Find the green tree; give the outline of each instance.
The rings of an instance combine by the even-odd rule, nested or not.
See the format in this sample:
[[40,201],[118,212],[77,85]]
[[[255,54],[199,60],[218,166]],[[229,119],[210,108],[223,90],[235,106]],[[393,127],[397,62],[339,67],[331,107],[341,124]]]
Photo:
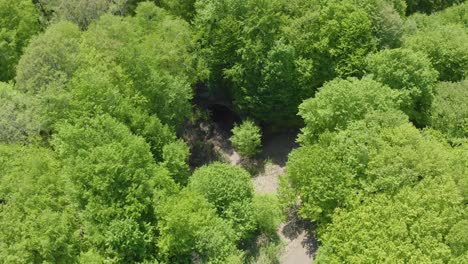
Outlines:
[[86,30],[91,23],[99,19],[99,17],[108,12],[123,15],[128,11],[127,4],[127,0],[35,0],[48,20],[65,20],[70,21],[79,26],[81,30]]
[[304,101],[299,107],[299,115],[304,119],[305,127],[301,129],[301,134],[298,139],[304,143],[312,142],[318,138],[323,132],[345,129],[350,122],[362,119],[368,113],[374,111],[387,111],[399,108],[398,100],[399,92],[391,90],[389,87],[382,84],[369,78],[364,78],[361,80],[355,78],[351,78],[346,80],[338,79],[326,83],[318,92],[315,97]]
[[163,151],[163,160],[162,165],[167,168],[170,174],[174,181],[182,186],[184,186],[188,183],[188,179],[190,175],[190,169],[188,165],[188,161],[190,153],[189,148],[185,142],[181,140],[177,140],[164,146]]
[[68,263],[75,262],[80,248],[79,227],[77,206],[69,196],[71,190],[68,179],[61,172],[61,164],[52,151],[41,147],[12,145],[0,145],[0,226],[0,263]]
[[78,66],[77,56],[79,51],[80,32],[77,26],[70,22],[61,22],[51,26],[43,33],[34,38],[26,49],[18,64],[16,79],[16,88],[28,95],[36,97],[39,101],[39,106],[42,113],[48,113],[43,115],[44,121],[44,131],[48,131],[52,129],[56,121],[63,117],[63,115],[68,106],[70,95],[67,85]]
[[246,120],[239,125],[236,125],[232,130],[233,135],[230,139],[233,146],[240,154],[248,157],[252,157],[257,154],[261,151],[261,134],[260,127],[256,126],[254,122],[250,120]]
[[38,100],[32,96],[20,92],[14,89],[13,85],[0,82],[0,105],[2,105],[0,112],[0,141],[8,143],[21,142],[29,143],[33,141],[36,136],[38,136],[42,128],[42,118],[40,106]]
[[456,190],[455,184],[450,176],[444,175],[440,177],[426,179],[413,187],[404,188],[394,196],[384,195],[375,195],[364,200],[361,205],[356,208],[337,211],[333,219],[333,223],[327,228],[327,232],[321,238],[323,244],[319,249],[316,261],[322,263],[363,262],[365,263],[384,262],[390,259],[394,261],[412,263],[458,263],[462,258],[457,257],[463,254],[466,258],[466,239],[454,236],[454,232],[463,232],[460,220],[466,217],[460,195]]
[[438,77],[438,72],[434,70],[429,59],[423,53],[402,49],[395,49],[391,50],[384,50],[368,57],[368,70],[374,79],[394,89],[402,91],[402,102],[403,100],[402,110],[409,115],[410,119],[418,126],[423,126],[428,123],[429,113],[433,98],[433,89]]
[[154,208],[167,197],[176,191],[176,186],[166,170],[157,166],[151,154],[149,145],[140,137],[133,135],[128,128],[106,114],[93,118],[84,117],[71,124],[65,123],[58,126],[58,131],[52,142],[54,148],[64,163],[63,173],[68,176],[73,185],[72,197],[77,202],[81,213],[82,223],[83,250],[95,249],[107,259],[117,261],[141,261],[152,258],[156,243],[156,217],[158,213]]
[[440,82],[435,89],[435,98],[431,110],[431,119],[430,123],[433,128],[441,131],[449,136],[449,137],[454,139],[459,138],[468,138],[468,103],[466,99],[468,96],[468,82],[467,80],[457,83]]
[[28,45],[30,38],[40,31],[40,26],[38,22],[39,14],[31,0],[20,0],[16,1],[2,0],[0,2],[0,81],[6,81],[10,80],[14,77],[16,70],[16,66],[22,53],[24,48]]
[[191,84],[196,76],[192,61],[192,56],[189,52],[190,48],[190,30],[187,22],[169,15],[166,11],[149,2],[139,4],[135,16],[123,19],[117,16],[107,15],[102,16],[83,36],[82,55],[90,57],[85,59],[90,66],[95,66],[96,59],[86,54],[100,54],[100,59],[119,65],[131,81],[133,86],[138,93],[145,98],[144,107],[149,113],[156,114],[161,121],[173,128],[178,128],[189,118],[191,111],[190,101],[192,96]]
[[365,56],[369,53],[376,50],[377,39],[372,35],[372,22],[365,10],[361,8],[352,1],[327,1],[327,4],[321,9],[320,14],[317,19],[318,33],[318,38],[315,44],[320,55],[320,66],[327,68],[327,78],[325,80],[338,76],[342,77],[355,76],[359,77],[363,74],[365,62]]
[[434,67],[439,73],[439,80],[444,81],[459,81],[464,79],[467,71],[468,71],[468,34],[462,25],[452,24],[445,25],[428,28],[424,28],[420,30],[413,35],[406,37],[403,46],[414,51],[420,51],[427,54],[431,61]]
[[54,89],[58,90],[63,89],[78,66],[76,58],[79,51],[79,45],[81,34],[77,26],[70,22],[61,22],[47,27],[47,30],[32,40],[29,46],[25,49],[24,54],[19,62],[16,79],[18,89],[29,93],[36,94],[49,89]]
[[163,124],[156,115],[150,113],[146,107],[146,99],[137,91],[136,91],[130,78],[121,67],[113,62],[106,62],[106,57],[90,52],[85,55],[93,58],[86,62],[86,66],[79,69],[75,72],[73,77],[68,86],[71,91],[68,105],[67,114],[64,118],[72,120],[84,116],[93,116],[106,113],[128,126],[134,134],[144,137],[149,144],[154,157],[158,161],[162,160],[163,147],[174,140],[175,136],[172,130]]
[[233,166],[228,164],[218,163],[214,163],[202,167],[196,170],[190,178],[188,188],[192,191],[202,194],[208,201],[214,205],[219,215],[231,223],[236,233],[236,237],[241,238],[246,238],[255,228],[254,219],[252,213],[251,201],[254,193],[253,186],[251,182],[249,173],[242,168]]
[[194,261],[194,259],[198,259],[206,263],[225,263],[226,259],[241,255],[237,250],[235,246],[235,237],[231,226],[216,215],[216,210],[202,195],[188,191],[183,191],[178,195],[174,196],[161,206],[158,222],[158,226],[160,234],[160,238],[158,242],[158,247],[163,260],[172,263],[189,263]]
[[316,144],[304,146],[294,151],[290,156],[287,166],[287,175],[290,185],[301,199],[301,205],[300,213],[303,217],[308,218],[321,222],[328,222],[333,213],[335,208],[345,208],[357,204],[368,195],[378,193],[395,193],[405,186],[415,186],[421,179],[439,177],[451,171],[450,158],[450,148],[444,143],[426,133],[422,133],[407,122],[406,117],[399,112],[389,112],[385,113],[369,113],[360,121],[351,122],[345,130],[333,133],[324,133]]

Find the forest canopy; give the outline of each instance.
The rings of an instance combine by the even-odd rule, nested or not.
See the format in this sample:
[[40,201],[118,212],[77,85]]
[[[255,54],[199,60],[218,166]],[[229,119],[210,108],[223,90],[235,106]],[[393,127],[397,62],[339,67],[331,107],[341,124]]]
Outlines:
[[[0,263],[280,263],[279,257],[285,246],[280,230],[295,218],[317,239],[314,263],[468,263],[468,51],[468,3],[462,0],[171,0],[0,0],[0,226]],[[278,135],[293,132],[295,141],[280,160],[267,152]],[[256,180],[260,174],[273,181],[274,192],[259,191]],[[215,145],[220,137],[226,141]]]

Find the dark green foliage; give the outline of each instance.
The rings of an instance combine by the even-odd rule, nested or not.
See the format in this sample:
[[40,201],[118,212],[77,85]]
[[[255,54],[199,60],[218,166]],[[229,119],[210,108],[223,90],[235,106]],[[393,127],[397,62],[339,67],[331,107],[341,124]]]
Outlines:
[[437,85],[435,91],[435,97],[431,112],[431,121],[430,123],[433,128],[443,132],[453,139],[460,138],[468,138],[468,82],[467,80],[457,83],[452,83],[442,82]]
[[16,66],[23,52],[23,49],[28,45],[30,38],[40,31],[40,26],[38,22],[39,14],[31,0],[19,0],[15,1],[7,0],[1,0],[0,3],[0,81],[7,81],[14,78]]
[[235,126],[232,130],[233,135],[230,140],[234,148],[242,155],[249,157],[253,156],[260,152],[261,142],[261,132],[259,127],[254,124],[251,120],[246,120],[241,124]]
[[369,57],[368,62],[368,70],[374,79],[394,89],[402,91],[402,109],[416,125],[423,126],[428,123],[429,113],[433,97],[432,89],[438,78],[438,73],[433,68],[430,61],[423,53],[402,49],[395,49],[393,50],[384,50]]
[[374,111],[388,111],[400,108],[397,100],[400,94],[396,91],[393,91],[388,87],[369,78],[365,78],[361,80],[355,78],[351,78],[346,80],[338,79],[326,83],[319,91],[315,97],[304,101],[299,107],[299,115],[304,119],[305,125],[299,138],[300,142],[307,143],[312,142],[318,138],[323,132],[345,129],[350,122],[362,119],[368,113]]
[[439,11],[452,5],[464,2],[464,0],[406,0],[407,4],[407,13],[410,14],[416,12],[431,13],[437,11]]
[[195,4],[196,0],[161,0],[159,1],[162,7],[168,10],[173,14],[177,16],[179,16],[190,22],[193,18],[195,14]]

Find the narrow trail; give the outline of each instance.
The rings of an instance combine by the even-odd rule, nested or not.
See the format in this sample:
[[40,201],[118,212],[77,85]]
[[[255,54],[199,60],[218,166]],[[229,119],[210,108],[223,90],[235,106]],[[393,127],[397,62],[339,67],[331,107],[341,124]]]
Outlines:
[[[292,149],[296,147],[295,141],[296,133],[284,133],[264,139],[263,148],[259,159],[255,165],[262,168],[254,176],[252,180],[256,193],[267,194],[276,194],[278,187],[278,177],[285,173],[285,166],[288,154]],[[282,223],[278,228],[277,233],[285,245],[284,249],[280,257],[280,264],[308,264],[312,263],[316,247],[315,239],[305,230],[309,229],[298,219],[289,219],[286,223]],[[211,139],[211,143],[215,146],[215,150],[223,156],[225,160],[229,162],[233,165],[241,165],[242,161],[240,156],[231,146],[228,140],[229,136],[221,133]]]

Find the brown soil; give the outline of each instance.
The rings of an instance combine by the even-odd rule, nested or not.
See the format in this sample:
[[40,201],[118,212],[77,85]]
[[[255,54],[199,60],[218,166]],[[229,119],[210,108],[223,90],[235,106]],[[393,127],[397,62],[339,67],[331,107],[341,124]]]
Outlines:
[[[285,174],[285,166],[288,155],[292,149],[296,147],[295,139],[298,132],[288,132],[264,137],[262,152],[256,158],[248,160],[243,159],[232,147],[229,141],[230,133],[223,124],[211,123],[213,124],[202,123],[192,126],[187,134],[196,135],[196,137],[189,138],[185,137],[192,149],[191,166],[196,167],[219,160],[235,165],[245,167],[253,176],[252,181],[256,192],[264,194],[273,194],[277,193],[278,183],[278,177]],[[313,262],[313,258],[316,247],[315,238],[306,231],[312,229],[306,226],[292,214],[294,219],[289,220],[278,227],[278,235],[284,243],[285,247],[280,258],[280,263],[285,264],[309,264]],[[201,148],[197,149],[197,143],[203,143]]]

